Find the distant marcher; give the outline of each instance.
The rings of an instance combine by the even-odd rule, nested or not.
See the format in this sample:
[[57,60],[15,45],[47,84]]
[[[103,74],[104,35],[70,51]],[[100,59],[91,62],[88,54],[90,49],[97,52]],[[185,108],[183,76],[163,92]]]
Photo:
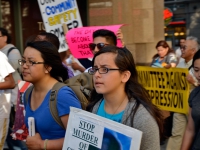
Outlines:
[[177,60],[174,50],[172,50],[169,46],[166,41],[159,41],[156,46],[157,52],[158,53],[153,56],[153,62],[152,60],[151,66],[153,67],[168,68],[166,69],[173,67],[171,68],[176,67],[177,63]]
[[186,39],[185,38],[181,38],[179,43],[180,45],[180,47],[179,48],[175,50],[176,57],[177,57],[179,63],[180,58],[181,60],[181,56],[182,54],[181,49],[185,44]]
[[[158,42],[156,46],[157,52],[158,53],[154,55],[153,58],[151,65],[151,67],[165,68],[167,69],[176,67],[177,63],[177,59],[174,50],[172,50],[169,46],[166,41],[162,40]],[[165,119],[164,124],[164,130],[163,139],[161,141],[161,145],[164,144],[165,139],[170,136],[171,136],[172,120],[172,114],[174,114],[169,112],[169,111],[162,110],[163,115]]]
[[[58,51],[60,47],[60,43],[58,38],[55,34],[47,32],[43,32],[41,33],[40,33],[32,40],[37,41],[47,41],[53,44],[57,49]],[[58,54],[60,55],[60,56],[64,66],[68,72],[69,79],[70,78],[74,76],[74,75],[71,69],[68,67],[67,66],[65,63],[65,57],[63,57],[63,53],[62,52]]]

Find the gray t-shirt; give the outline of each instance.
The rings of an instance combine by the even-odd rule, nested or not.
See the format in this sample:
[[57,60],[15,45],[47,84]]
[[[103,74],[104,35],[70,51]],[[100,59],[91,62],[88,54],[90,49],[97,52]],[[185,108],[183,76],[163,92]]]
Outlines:
[[196,87],[191,93],[189,99],[189,105],[192,109],[192,110],[191,114],[194,122],[195,128],[195,136],[193,140],[192,149],[193,150],[200,150],[200,86]]

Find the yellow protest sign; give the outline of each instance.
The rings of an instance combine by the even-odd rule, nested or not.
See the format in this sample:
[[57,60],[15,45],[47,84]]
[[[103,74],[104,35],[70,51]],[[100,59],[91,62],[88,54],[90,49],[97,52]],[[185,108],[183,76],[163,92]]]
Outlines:
[[145,87],[149,93],[152,99],[152,102],[156,105],[161,109],[170,111],[174,112],[185,113],[185,115],[188,111],[188,106],[189,88],[189,84],[186,79],[186,75],[188,74],[188,70],[187,69],[179,68],[173,68],[169,69],[161,68],[156,68],[139,66],[137,68],[140,83]]

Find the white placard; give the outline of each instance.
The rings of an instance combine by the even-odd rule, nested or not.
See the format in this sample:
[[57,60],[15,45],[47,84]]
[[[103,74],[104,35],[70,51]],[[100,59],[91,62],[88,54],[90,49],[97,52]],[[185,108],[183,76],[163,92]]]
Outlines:
[[35,134],[35,121],[34,117],[28,117],[28,126],[29,136],[34,136]]
[[67,129],[64,142],[63,149],[64,150],[106,150],[110,149],[121,150],[139,150],[140,148],[141,140],[142,136],[142,132],[140,131],[125,125],[113,121],[96,115],[77,108],[70,107],[70,113],[68,121]]
[[63,28],[63,23],[66,24],[66,25],[68,29],[69,30],[73,28],[82,27],[82,23],[79,12],[76,0],[38,0],[38,4],[40,8],[40,10],[43,20],[43,22],[45,26],[46,32],[50,32],[56,35],[59,39],[60,43],[60,47],[59,52],[65,51],[68,49],[68,45],[67,47],[65,36]]

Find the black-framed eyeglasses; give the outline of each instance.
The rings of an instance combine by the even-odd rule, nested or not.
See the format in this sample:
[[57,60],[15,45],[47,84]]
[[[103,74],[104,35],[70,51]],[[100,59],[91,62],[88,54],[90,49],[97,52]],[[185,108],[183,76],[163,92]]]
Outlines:
[[33,62],[35,61],[27,60],[27,61],[23,59],[19,59],[18,62],[19,65],[22,66],[25,64],[28,66],[33,66],[35,64],[45,64],[45,62]]
[[98,70],[99,74],[105,74],[112,70],[121,70],[118,68],[111,68],[103,67],[97,68],[98,67],[93,67],[89,69],[88,72],[90,75],[94,75]]
[[98,44],[93,43],[89,43],[89,46],[90,50],[94,51],[93,50],[95,49],[96,45],[99,50],[103,48],[105,46],[109,44],[101,43],[96,43]]

